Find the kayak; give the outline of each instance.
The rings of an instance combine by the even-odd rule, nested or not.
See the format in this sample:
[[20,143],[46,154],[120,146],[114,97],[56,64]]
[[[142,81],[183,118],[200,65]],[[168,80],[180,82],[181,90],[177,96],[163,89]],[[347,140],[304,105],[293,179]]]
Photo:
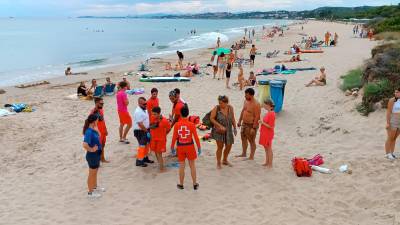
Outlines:
[[322,53],[325,51],[321,50],[314,50],[310,49],[308,50],[300,50],[301,53]]

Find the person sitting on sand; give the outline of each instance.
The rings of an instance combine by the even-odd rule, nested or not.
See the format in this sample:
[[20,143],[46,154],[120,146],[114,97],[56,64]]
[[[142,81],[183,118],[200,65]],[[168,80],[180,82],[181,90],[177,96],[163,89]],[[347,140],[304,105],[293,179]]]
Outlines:
[[72,75],[71,67],[67,67],[65,71],[65,75],[68,76],[68,75]]
[[82,81],[77,89],[77,95],[80,96],[85,96],[85,98],[88,94],[88,91],[84,81]]
[[253,71],[251,71],[249,76],[248,80],[245,81],[245,86],[254,86],[256,83],[256,77]]
[[189,62],[185,68],[186,71],[184,76],[187,77],[192,77],[193,76],[192,71],[193,68],[192,67],[190,63]]
[[166,67],[165,65],[165,70],[172,70],[172,66],[170,62],[167,62]]
[[113,85],[115,84],[111,82],[111,78],[109,77],[106,78],[106,83],[102,86],[106,87],[107,86]]
[[179,71],[180,69],[178,64],[175,64],[174,71]]
[[326,68],[322,67],[320,69],[321,74],[317,77],[316,77],[307,84],[304,86],[308,87],[312,85],[319,86],[325,86],[326,84],[326,76],[325,69]]
[[192,67],[192,74],[196,74],[196,75],[200,74],[200,67],[199,66],[196,62],[191,65]]
[[87,95],[93,95],[97,86],[97,82],[96,79],[92,79],[91,86],[89,89],[87,93],[89,94]]

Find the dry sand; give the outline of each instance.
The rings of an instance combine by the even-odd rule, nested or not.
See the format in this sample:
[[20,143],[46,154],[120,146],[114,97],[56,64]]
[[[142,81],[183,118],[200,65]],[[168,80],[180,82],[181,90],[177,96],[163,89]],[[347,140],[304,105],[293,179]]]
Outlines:
[[[306,83],[316,75],[316,71],[298,73],[294,75],[282,76],[288,80],[285,96],[284,111],[278,115],[276,123],[276,137],[274,143],[274,168],[270,171],[261,167],[265,152],[258,146],[255,161],[242,161],[232,156],[241,152],[240,138],[237,137],[230,159],[235,167],[216,170],[215,144],[203,142],[203,154],[197,161],[200,189],[194,192],[190,187],[190,177],[187,171],[186,189],[182,191],[176,189],[177,169],[171,168],[165,173],[159,175],[156,165],[145,168],[137,168],[134,164],[135,149],[137,145],[132,132],[128,133],[131,145],[118,144],[118,121],[115,97],[105,97],[105,117],[109,131],[106,154],[112,163],[100,167],[98,182],[108,190],[101,199],[91,201],[86,198],[87,165],[84,156],[81,131],[84,119],[94,104],[90,101],[67,100],[63,97],[75,93],[77,81],[94,77],[105,77],[104,73],[108,71],[116,72],[111,76],[114,81],[120,80],[122,72],[136,69],[137,65],[128,65],[94,71],[87,76],[79,76],[52,80],[50,85],[23,89],[7,88],[7,93],[0,96],[0,104],[15,102],[35,104],[36,112],[0,118],[0,224],[100,224],[104,225],[147,224],[325,224],[333,225],[354,224],[399,224],[400,214],[399,162],[390,162],[384,159],[385,123],[385,110],[379,110],[368,117],[362,117],[355,110],[355,105],[361,98],[345,97],[338,87],[341,75],[361,65],[370,55],[370,50],[377,43],[352,37],[352,26],[334,23],[311,22],[304,26],[304,32],[322,38],[325,31],[337,32],[340,36],[338,48],[325,48],[325,53],[304,55],[310,62],[295,63],[300,67],[327,67],[327,87],[303,87]],[[182,97],[189,103],[192,114],[203,115],[214,106],[218,95],[225,94],[229,96],[238,117],[243,100],[243,92],[236,89],[226,90],[223,81],[215,81],[208,75],[195,78],[189,83],[151,84],[138,82],[138,77],[129,77],[133,87],[145,87],[147,98],[151,87],[157,87],[160,91],[160,102],[165,115],[172,109],[166,93],[178,86],[182,91]],[[297,178],[292,170],[290,159],[295,156],[309,157],[318,153],[326,157],[324,166],[334,170],[333,175],[314,173],[311,178]],[[275,49],[284,51],[296,41],[300,41],[300,26],[292,26],[283,38],[276,37],[273,42],[262,40],[255,43],[262,54]],[[208,63],[210,56],[210,49],[203,49],[184,54],[186,58],[199,63]],[[289,58],[281,54],[278,58],[273,59],[257,56],[255,69],[273,67],[275,61]],[[338,173],[338,166],[348,164],[353,171],[353,175]],[[130,112],[136,107],[137,96],[130,96]],[[153,69],[158,70],[164,66],[153,63]],[[236,82],[237,68],[233,68],[233,78]],[[245,77],[250,72],[250,67],[245,65]],[[250,49],[246,49],[243,54],[247,56]],[[164,58],[176,59],[176,55]]]

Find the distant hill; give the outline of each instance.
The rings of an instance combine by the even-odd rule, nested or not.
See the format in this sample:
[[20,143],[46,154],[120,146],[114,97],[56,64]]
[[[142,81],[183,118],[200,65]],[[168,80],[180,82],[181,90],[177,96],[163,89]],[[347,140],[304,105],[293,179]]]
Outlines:
[[259,11],[251,12],[234,13],[226,12],[218,12],[194,14],[174,14],[176,15],[168,14],[153,14],[119,17],[100,17],[84,16],[78,18],[142,18],[165,19],[303,19],[307,18],[324,19],[336,20],[339,19],[349,19],[353,18],[360,19],[385,18],[397,15],[400,11],[400,3],[399,5],[389,6],[371,6],[349,7],[321,7],[313,10],[299,11],[288,11],[284,10],[263,12]]

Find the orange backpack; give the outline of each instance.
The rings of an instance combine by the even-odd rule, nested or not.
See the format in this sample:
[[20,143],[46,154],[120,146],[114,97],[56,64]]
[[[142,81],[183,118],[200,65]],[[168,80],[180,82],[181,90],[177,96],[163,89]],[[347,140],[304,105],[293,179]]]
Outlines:
[[309,177],[312,175],[312,170],[307,160],[306,160],[302,158],[298,158],[296,157],[292,159],[292,165],[295,172],[298,177],[304,177],[302,176]]

